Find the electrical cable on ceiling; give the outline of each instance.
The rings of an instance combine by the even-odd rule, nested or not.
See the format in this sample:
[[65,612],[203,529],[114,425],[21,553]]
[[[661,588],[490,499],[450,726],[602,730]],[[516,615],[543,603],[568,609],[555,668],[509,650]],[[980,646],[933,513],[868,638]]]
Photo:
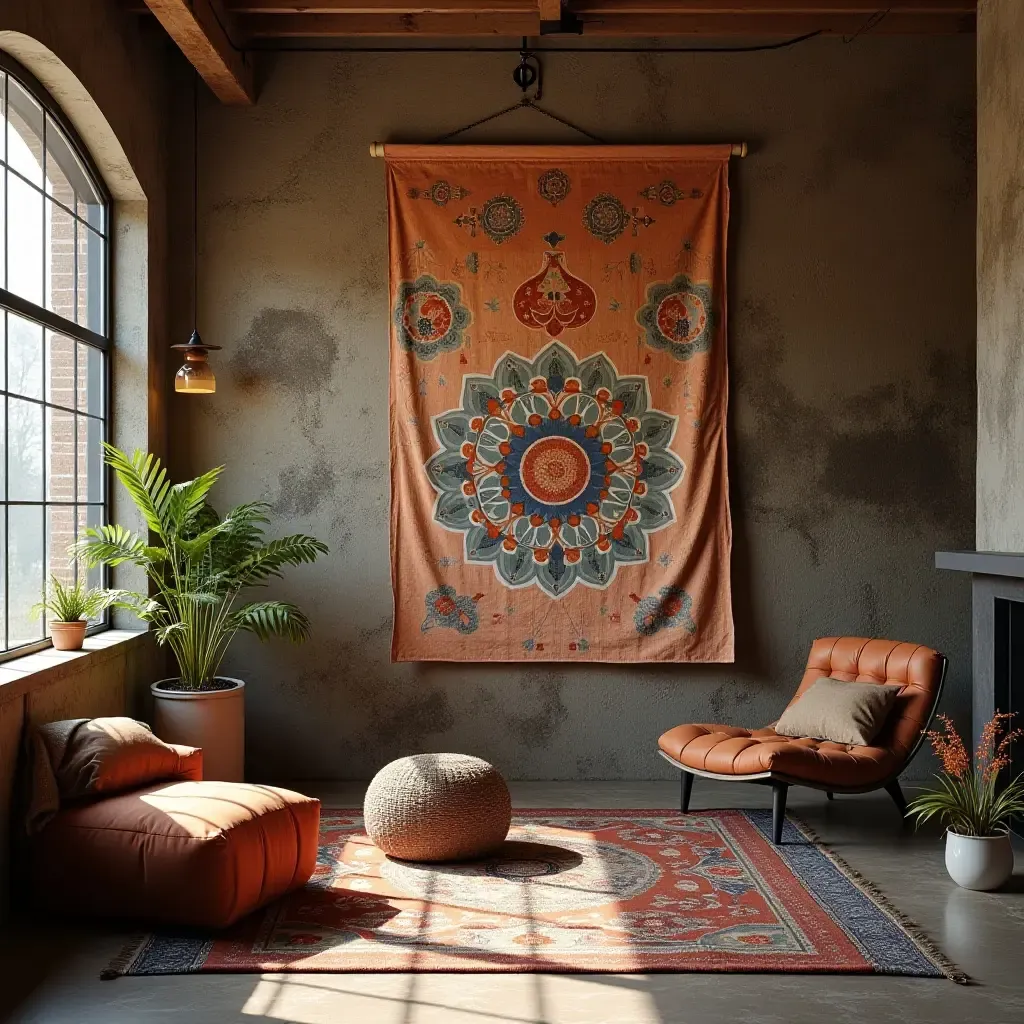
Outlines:
[[[257,45],[239,46],[232,37],[227,26],[221,19],[216,4],[211,4],[210,9],[229,45],[239,54],[267,52],[274,53],[361,53],[502,53],[521,52],[521,48],[514,46],[401,46],[317,45]],[[792,38],[771,43],[729,46],[626,47],[584,46],[543,46],[533,48],[533,52],[542,53],[698,54],[703,53],[735,54],[772,51],[786,49],[822,35],[824,31],[819,29]],[[873,23],[864,25],[853,38],[872,27]]]
[[[594,54],[608,53],[613,54],[736,54],[773,51],[791,47],[822,35],[823,30],[816,30],[793,38],[767,44],[754,44],[742,46],[719,46],[707,47],[691,46],[669,47],[546,46],[534,47],[532,52],[540,54],[547,53],[571,54],[575,53]],[[241,53],[257,53],[262,52],[285,53],[295,52],[308,53],[484,53],[509,53],[520,52],[517,46],[407,46],[403,47],[375,46],[288,46],[250,46],[244,49],[235,48]]]

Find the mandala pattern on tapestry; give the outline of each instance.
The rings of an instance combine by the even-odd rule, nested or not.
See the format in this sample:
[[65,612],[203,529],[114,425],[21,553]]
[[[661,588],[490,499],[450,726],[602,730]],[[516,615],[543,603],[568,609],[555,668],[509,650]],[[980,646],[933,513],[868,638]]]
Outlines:
[[507,195],[498,195],[486,201],[479,213],[480,226],[491,240],[499,245],[511,238],[519,232],[524,222],[523,209],[514,197]]
[[428,274],[411,281],[403,281],[399,287],[392,318],[398,339],[403,348],[414,353],[420,360],[431,360],[441,352],[454,351],[462,345],[464,329],[473,321],[471,311],[461,304],[461,292],[458,285],[450,282],[441,283]]
[[693,284],[686,275],[678,275],[669,282],[652,284],[647,288],[646,303],[636,312],[636,322],[644,329],[646,342],[653,348],[667,351],[676,359],[687,360],[696,354],[708,351],[711,346],[715,323],[712,292],[708,284]]
[[438,494],[432,518],[445,529],[462,532],[467,562],[492,565],[499,580],[512,589],[535,584],[552,597],[562,597],[578,583],[593,588],[606,588],[621,565],[645,563],[649,558],[648,535],[676,521],[670,492],[682,479],[685,465],[670,449],[677,418],[651,408],[646,377],[620,377],[613,362],[602,352],[579,361],[567,347],[553,341],[531,362],[511,352],[498,359],[491,376],[465,375],[460,407],[433,417],[434,435],[441,449],[426,462],[426,473]]
[[555,168],[543,172],[538,179],[538,194],[555,207],[566,198],[571,189],[571,182],[567,174],[562,170]]
[[584,209],[583,220],[584,226],[594,237],[607,244],[611,243],[621,235],[631,221],[630,213],[617,197],[609,193],[601,193],[593,198]]

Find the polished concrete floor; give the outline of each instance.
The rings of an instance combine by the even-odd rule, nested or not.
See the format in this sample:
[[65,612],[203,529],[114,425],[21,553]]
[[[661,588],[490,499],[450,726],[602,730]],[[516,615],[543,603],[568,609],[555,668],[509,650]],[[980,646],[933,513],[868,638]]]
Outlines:
[[[119,948],[124,936],[110,931],[16,921],[3,937],[0,953],[0,1018],[25,1024],[150,1024],[185,1021],[195,1024],[553,1024],[811,1024],[949,1022],[1024,1023],[1024,853],[1017,851],[1017,873],[1007,889],[994,895],[959,890],[944,873],[940,837],[902,828],[885,794],[825,800],[823,794],[794,789],[789,804],[847,861],[882,888],[900,909],[917,921],[976,982],[964,988],[945,980],[869,976],[657,974],[653,975],[397,975],[372,974],[175,976],[97,980],[100,971]],[[678,787],[669,783],[513,783],[514,802],[521,807],[675,807]],[[696,781],[693,807],[766,806],[771,792],[757,787]],[[359,806],[361,786],[303,786],[336,806]]]

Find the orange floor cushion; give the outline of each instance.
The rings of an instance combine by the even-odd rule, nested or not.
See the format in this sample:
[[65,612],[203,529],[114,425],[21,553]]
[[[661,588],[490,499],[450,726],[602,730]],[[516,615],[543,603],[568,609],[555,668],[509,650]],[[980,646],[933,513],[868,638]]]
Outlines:
[[36,896],[54,911],[213,928],[224,927],[309,880],[316,863],[320,810],[319,801],[288,790],[268,786],[208,781],[160,783],[107,799],[65,807],[31,840],[30,867]]

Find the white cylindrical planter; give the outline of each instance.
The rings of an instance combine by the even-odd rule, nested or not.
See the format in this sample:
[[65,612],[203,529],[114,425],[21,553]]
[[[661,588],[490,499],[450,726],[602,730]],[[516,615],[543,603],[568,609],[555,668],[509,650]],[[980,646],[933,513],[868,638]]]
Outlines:
[[208,780],[240,782],[244,780],[244,681],[218,676],[219,680],[235,684],[229,689],[202,691],[163,689],[160,684],[178,684],[176,679],[161,680],[150,687],[154,702],[154,733],[166,742],[203,748],[203,779]]
[[990,837],[962,836],[948,829],[946,835],[945,862],[948,873],[953,881],[963,888],[981,891],[989,891],[999,888],[1012,875],[1014,857],[1008,833]]

